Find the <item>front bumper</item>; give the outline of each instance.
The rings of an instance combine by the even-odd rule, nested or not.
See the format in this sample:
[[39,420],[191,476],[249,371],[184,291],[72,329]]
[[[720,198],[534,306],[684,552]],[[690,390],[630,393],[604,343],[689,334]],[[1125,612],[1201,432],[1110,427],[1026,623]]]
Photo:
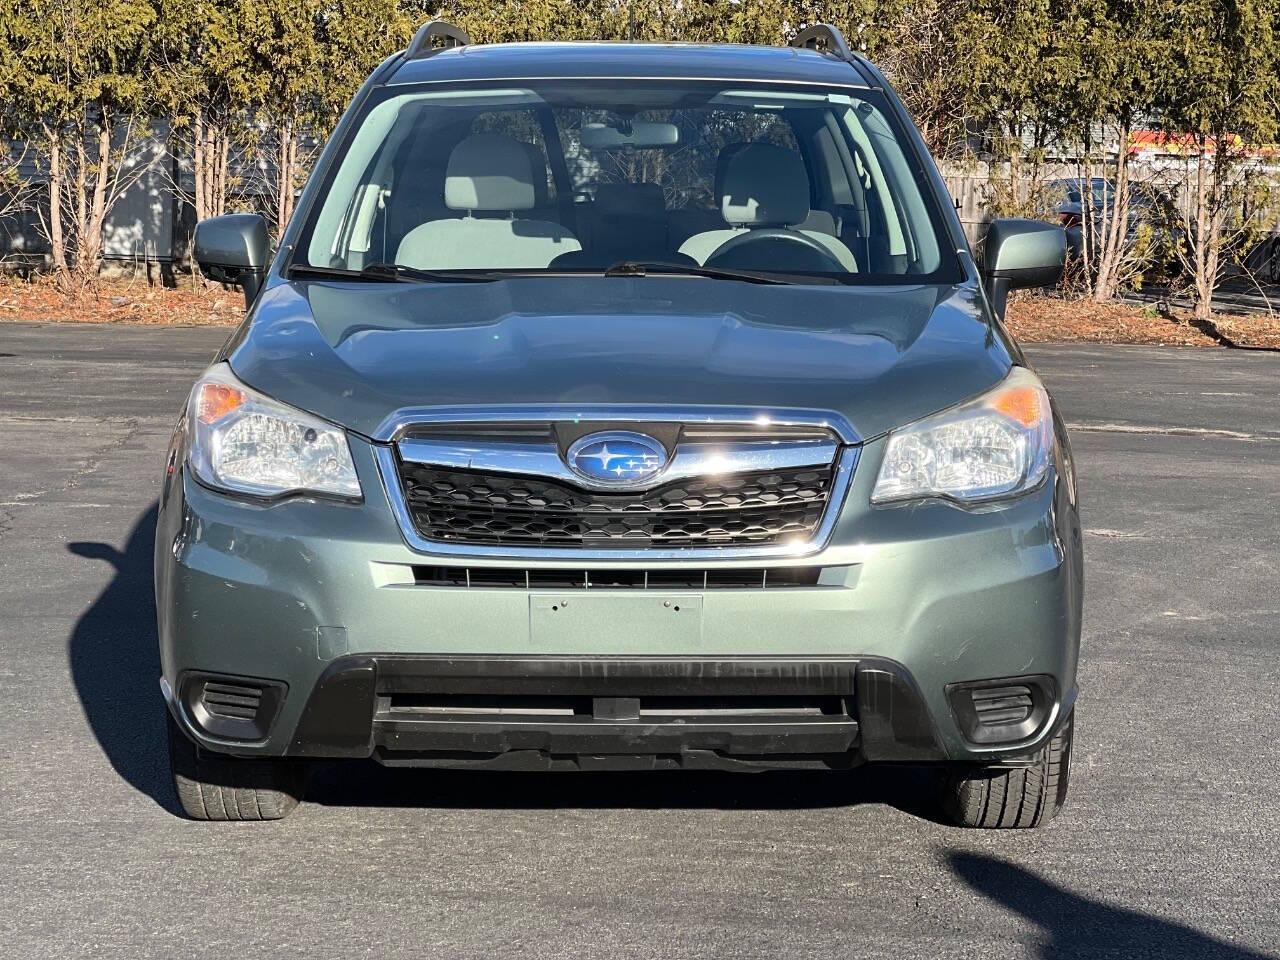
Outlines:
[[[964,510],[941,502],[867,508],[883,444],[867,443],[832,541],[821,554],[798,561],[766,561],[755,566],[821,566],[817,584],[781,589],[581,590],[566,594],[506,587],[420,585],[413,569],[436,561],[406,546],[379,482],[373,447],[352,439],[366,500],[357,504],[300,499],[257,505],[211,492],[177,469],[166,486],[157,533],[156,584],[164,687],[176,720],[205,749],[243,755],[374,756],[384,762],[541,767],[561,765],[847,765],[861,760],[1019,762],[1046,740],[1074,698],[1080,605],[1079,529],[1069,485],[1053,474],[1042,488],[998,510]],[[988,678],[1042,678],[1051,698],[1032,732],[1011,742],[980,743],[965,735],[947,688]],[[279,692],[269,722],[247,739],[205,724],[182,693],[191,676],[257,678]],[[544,616],[547,598],[589,596],[589,615],[570,628],[547,630]],[[661,621],[647,611],[664,600],[696,617]],[[600,571],[636,565],[595,561],[583,566]],[[682,565],[725,570],[744,564],[701,562]],[[476,561],[473,569],[505,566],[501,561]]]

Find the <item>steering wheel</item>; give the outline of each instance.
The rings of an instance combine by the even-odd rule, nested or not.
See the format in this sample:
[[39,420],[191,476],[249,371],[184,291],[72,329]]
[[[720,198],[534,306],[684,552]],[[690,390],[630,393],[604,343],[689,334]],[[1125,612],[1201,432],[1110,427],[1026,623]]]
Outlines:
[[703,265],[709,267],[778,271],[845,273],[845,268],[829,250],[816,240],[800,232],[784,228],[769,227],[749,230],[726,241],[708,256]]

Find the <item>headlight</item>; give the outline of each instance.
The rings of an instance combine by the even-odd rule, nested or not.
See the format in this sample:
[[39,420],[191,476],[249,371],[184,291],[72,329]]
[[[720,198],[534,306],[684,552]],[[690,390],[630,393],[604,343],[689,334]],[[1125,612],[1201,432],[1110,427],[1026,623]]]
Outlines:
[[208,486],[267,498],[300,491],[356,498],[362,495],[345,432],[332,424],[259,394],[238,381],[225,363],[212,368],[192,389],[187,416],[189,463],[196,476]]
[[871,499],[873,503],[941,496],[967,503],[1017,495],[1037,486],[1048,470],[1053,428],[1048,396],[1037,377],[1025,368],[1015,367],[1001,384],[983,396],[890,433],[879,475]]

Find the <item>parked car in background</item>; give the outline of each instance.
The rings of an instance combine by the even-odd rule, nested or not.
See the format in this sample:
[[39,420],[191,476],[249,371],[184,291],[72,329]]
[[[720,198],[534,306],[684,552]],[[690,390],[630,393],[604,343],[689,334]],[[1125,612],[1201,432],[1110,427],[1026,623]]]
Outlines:
[[[1126,226],[1126,248],[1162,269],[1177,265],[1176,249],[1184,235],[1175,201],[1155,184],[1131,181]],[[1054,204],[1060,222],[1066,233],[1069,252],[1073,258],[1083,258],[1085,246],[1085,212],[1089,212],[1092,231],[1091,243],[1096,242],[1106,218],[1114,211],[1115,181],[1104,178],[1081,179],[1070,178],[1051,181],[1046,188],[1046,197]]]
[[1273,232],[1257,241],[1248,250],[1242,261],[1242,265],[1252,279],[1258,282],[1275,284],[1280,282],[1280,233]]
[[978,265],[923,142],[885,78],[828,26],[802,31],[795,47],[605,43],[469,46],[462,31],[434,22],[367,80],[337,127],[270,262],[264,221],[246,214],[201,222],[194,256],[207,275],[245,285],[248,316],[194,386],[169,450],[155,546],[156,600],[173,775],[184,810],[198,819],[275,819],[298,803],[310,758],[373,758],[387,765],[541,770],[850,768],[866,762],[912,762],[937,768],[941,808],[966,827],[1030,827],[1049,822],[1068,795],[1084,570],[1072,453],[1060,414],[1000,321],[1009,289],[1056,283],[1066,254],[1062,230],[1039,221],[995,220]]

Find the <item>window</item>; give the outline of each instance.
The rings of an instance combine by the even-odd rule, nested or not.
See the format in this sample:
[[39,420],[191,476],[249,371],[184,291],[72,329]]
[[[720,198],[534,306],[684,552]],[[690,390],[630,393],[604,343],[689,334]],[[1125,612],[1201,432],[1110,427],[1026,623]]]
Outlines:
[[628,80],[592,82],[550,81],[513,86],[475,84],[385,89],[365,108],[308,217],[299,256],[312,265],[358,270],[376,262],[425,270],[556,272],[600,270],[621,261],[657,261],[863,282],[952,277],[957,268],[924,171],[876,93],[690,81]]

